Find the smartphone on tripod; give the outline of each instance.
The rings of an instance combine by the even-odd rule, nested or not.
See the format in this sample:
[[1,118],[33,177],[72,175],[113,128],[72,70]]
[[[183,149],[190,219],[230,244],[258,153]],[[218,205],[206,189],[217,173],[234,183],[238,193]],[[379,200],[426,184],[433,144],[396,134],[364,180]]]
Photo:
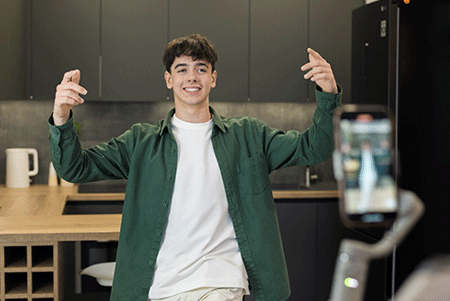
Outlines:
[[362,227],[373,227],[390,226],[396,218],[399,204],[398,199],[398,191],[395,173],[395,151],[393,137],[393,130],[394,124],[385,107],[372,105],[368,106],[360,105],[344,105],[337,109],[334,115],[334,134],[335,148],[333,158],[334,173],[339,186],[339,208],[341,219],[346,226],[357,228]]

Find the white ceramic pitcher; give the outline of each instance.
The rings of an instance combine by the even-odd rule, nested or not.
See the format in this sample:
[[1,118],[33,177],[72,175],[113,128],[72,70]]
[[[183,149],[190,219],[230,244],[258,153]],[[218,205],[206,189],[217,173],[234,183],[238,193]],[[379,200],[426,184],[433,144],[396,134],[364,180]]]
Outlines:
[[[6,186],[12,188],[25,188],[30,186],[30,176],[35,176],[38,172],[38,154],[36,149],[28,148],[10,148],[6,150]],[[32,155],[33,159],[33,170],[30,170],[29,163],[29,155]]]

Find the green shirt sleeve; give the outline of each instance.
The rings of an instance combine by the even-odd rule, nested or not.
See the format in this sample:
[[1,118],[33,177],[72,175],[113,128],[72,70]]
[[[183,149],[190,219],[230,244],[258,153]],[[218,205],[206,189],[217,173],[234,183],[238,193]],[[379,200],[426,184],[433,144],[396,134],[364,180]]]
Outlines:
[[48,121],[49,129],[50,153],[53,164],[59,176],[69,182],[75,183],[79,183],[110,179],[126,179],[128,174],[134,140],[133,130],[131,129],[120,136],[107,143],[102,143],[96,146],[86,149],[82,149],[75,128],[72,113],[70,119],[63,125],[59,126],[55,126],[51,115]]
[[341,104],[342,98],[342,89],[338,85],[339,93],[335,94],[327,93],[321,91],[320,87],[316,88],[317,107],[313,116],[313,123],[308,129],[303,132],[292,130],[286,132],[272,128],[263,123],[260,124],[260,128],[256,130],[261,133],[261,137],[268,166],[269,172],[280,168],[292,166],[318,164],[327,160],[331,157],[334,145],[333,136],[333,124],[332,117],[335,109]]

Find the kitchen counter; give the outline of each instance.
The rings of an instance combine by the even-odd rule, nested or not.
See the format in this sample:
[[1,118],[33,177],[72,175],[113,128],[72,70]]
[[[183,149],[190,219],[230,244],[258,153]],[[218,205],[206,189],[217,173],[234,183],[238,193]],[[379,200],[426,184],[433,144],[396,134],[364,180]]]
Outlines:
[[[64,263],[68,245],[63,242],[84,241],[118,241],[122,214],[106,214],[107,208],[123,202],[125,194],[121,192],[107,192],[97,193],[102,190],[81,191],[77,185],[70,187],[49,187],[45,185],[33,185],[29,188],[13,189],[0,184],[0,301],[15,299],[30,300],[45,299],[55,301],[62,301],[66,288],[64,284],[67,267]],[[330,243],[334,239],[315,233],[328,225],[317,227],[323,216],[327,216],[323,209],[325,207],[335,211],[337,194],[337,190],[328,190],[331,186],[314,186],[308,189],[300,190],[294,185],[272,187],[279,217],[281,234],[287,250],[291,250],[287,255],[287,262],[300,276],[292,276],[291,283],[297,283],[307,280],[301,287],[310,287],[314,284],[309,276],[315,265],[326,261],[335,254],[317,252],[313,241],[323,239],[325,243]],[[93,206],[101,210],[81,212],[71,213],[66,209],[75,204],[76,209]],[[293,224],[302,231],[292,231]],[[303,290],[296,295],[305,295]],[[91,214],[98,211],[103,214]],[[330,219],[326,217],[327,224]],[[121,209],[113,212],[121,212]]]
[[68,187],[49,187],[45,185],[36,185],[26,188],[11,189],[1,185],[0,190],[0,242],[5,243],[52,241],[102,240],[118,240],[121,221],[121,214],[107,215],[62,215],[67,200],[86,200],[123,199],[123,194],[94,194],[78,195],[76,186]]
[[[45,185],[34,185],[28,188],[11,189],[0,184],[0,242],[13,242],[56,241],[101,240],[118,240],[121,222],[121,214],[96,214],[74,215],[63,215],[64,208],[67,201],[120,201],[124,200],[125,193],[78,193],[77,185],[70,187],[49,187]],[[273,190],[274,200],[307,199],[330,199],[337,198],[338,194],[336,190]]]

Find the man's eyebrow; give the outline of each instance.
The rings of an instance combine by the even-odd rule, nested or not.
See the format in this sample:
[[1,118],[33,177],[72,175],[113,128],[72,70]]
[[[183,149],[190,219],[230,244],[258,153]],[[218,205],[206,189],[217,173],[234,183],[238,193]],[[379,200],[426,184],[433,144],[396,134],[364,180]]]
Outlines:
[[[189,65],[185,63],[180,63],[176,65],[175,65],[174,69],[176,69],[180,67],[185,67]],[[200,62],[196,62],[195,65],[198,66],[203,66],[207,68],[209,68],[209,67],[206,63]]]
[[206,63],[200,62],[199,62],[194,65],[199,66],[204,66],[208,68],[209,67]]
[[174,68],[175,69],[179,67],[185,67],[188,65],[185,63],[181,63],[177,64]]

